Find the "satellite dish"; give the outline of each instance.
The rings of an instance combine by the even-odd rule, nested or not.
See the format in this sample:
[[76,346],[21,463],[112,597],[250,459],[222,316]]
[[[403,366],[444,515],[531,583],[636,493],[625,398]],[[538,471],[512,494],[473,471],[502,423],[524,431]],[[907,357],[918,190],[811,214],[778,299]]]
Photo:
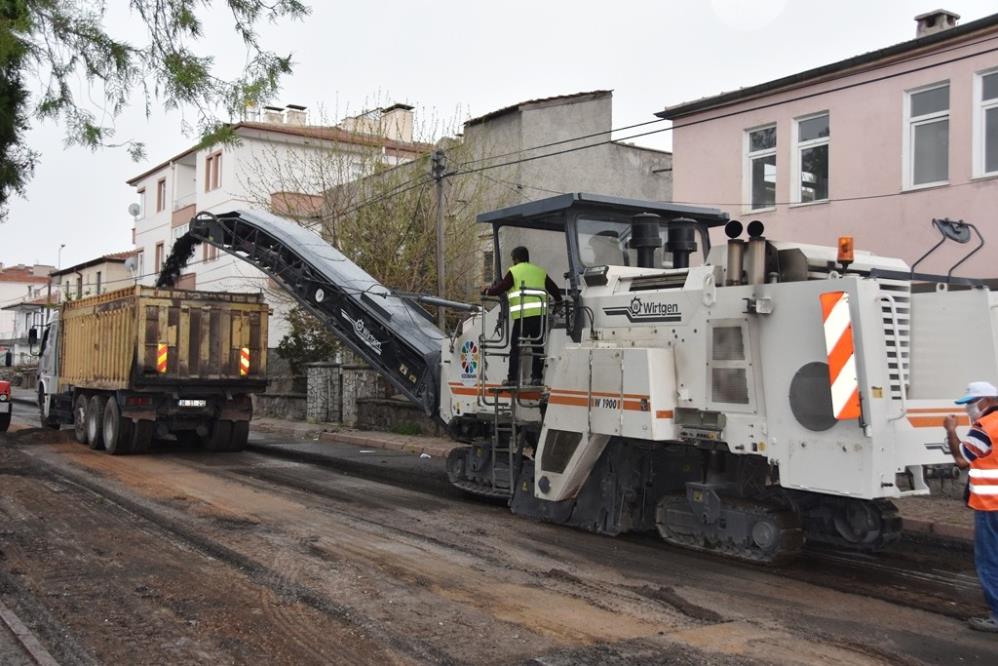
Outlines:
[[138,203],[132,202],[128,207],[128,212],[132,217],[137,217],[141,211],[141,208]]
[[137,268],[137,257],[133,256],[127,258],[124,263],[124,266],[129,273],[133,273]]

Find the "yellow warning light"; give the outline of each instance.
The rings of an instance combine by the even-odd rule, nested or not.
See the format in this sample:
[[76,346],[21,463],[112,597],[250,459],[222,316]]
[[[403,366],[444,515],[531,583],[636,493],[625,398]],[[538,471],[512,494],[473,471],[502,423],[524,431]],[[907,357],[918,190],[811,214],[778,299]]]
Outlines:
[[841,236],[838,240],[838,252],[837,261],[841,264],[848,265],[854,261],[854,242],[852,236]]

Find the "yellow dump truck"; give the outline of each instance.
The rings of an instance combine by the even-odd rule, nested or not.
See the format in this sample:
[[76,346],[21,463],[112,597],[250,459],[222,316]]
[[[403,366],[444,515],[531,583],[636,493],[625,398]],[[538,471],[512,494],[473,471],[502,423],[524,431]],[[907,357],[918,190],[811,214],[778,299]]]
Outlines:
[[63,304],[41,336],[38,394],[42,423],[52,428],[71,423],[80,442],[116,454],[147,451],[154,437],[199,442],[212,451],[242,450],[246,443],[252,411],[250,394],[264,390],[266,384],[268,308],[259,295],[195,291],[137,286]]

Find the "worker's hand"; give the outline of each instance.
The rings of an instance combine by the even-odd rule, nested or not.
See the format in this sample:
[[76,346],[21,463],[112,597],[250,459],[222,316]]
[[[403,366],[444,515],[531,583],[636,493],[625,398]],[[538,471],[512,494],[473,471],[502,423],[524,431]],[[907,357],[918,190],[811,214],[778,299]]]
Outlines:
[[951,414],[944,417],[943,426],[947,433],[954,432],[958,421],[956,415]]

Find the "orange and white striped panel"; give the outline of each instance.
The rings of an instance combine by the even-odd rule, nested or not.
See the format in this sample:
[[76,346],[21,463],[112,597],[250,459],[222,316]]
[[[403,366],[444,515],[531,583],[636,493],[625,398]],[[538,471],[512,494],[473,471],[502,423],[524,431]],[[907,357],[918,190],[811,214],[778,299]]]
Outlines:
[[168,344],[159,342],[157,352],[157,372],[161,374],[166,374],[168,367]]
[[848,296],[846,292],[839,291],[820,294],[826,350],[829,369],[833,412],[837,420],[854,419],[861,417],[854,346]]
[[250,369],[250,352],[249,348],[243,347],[240,351],[240,376],[248,376]]

